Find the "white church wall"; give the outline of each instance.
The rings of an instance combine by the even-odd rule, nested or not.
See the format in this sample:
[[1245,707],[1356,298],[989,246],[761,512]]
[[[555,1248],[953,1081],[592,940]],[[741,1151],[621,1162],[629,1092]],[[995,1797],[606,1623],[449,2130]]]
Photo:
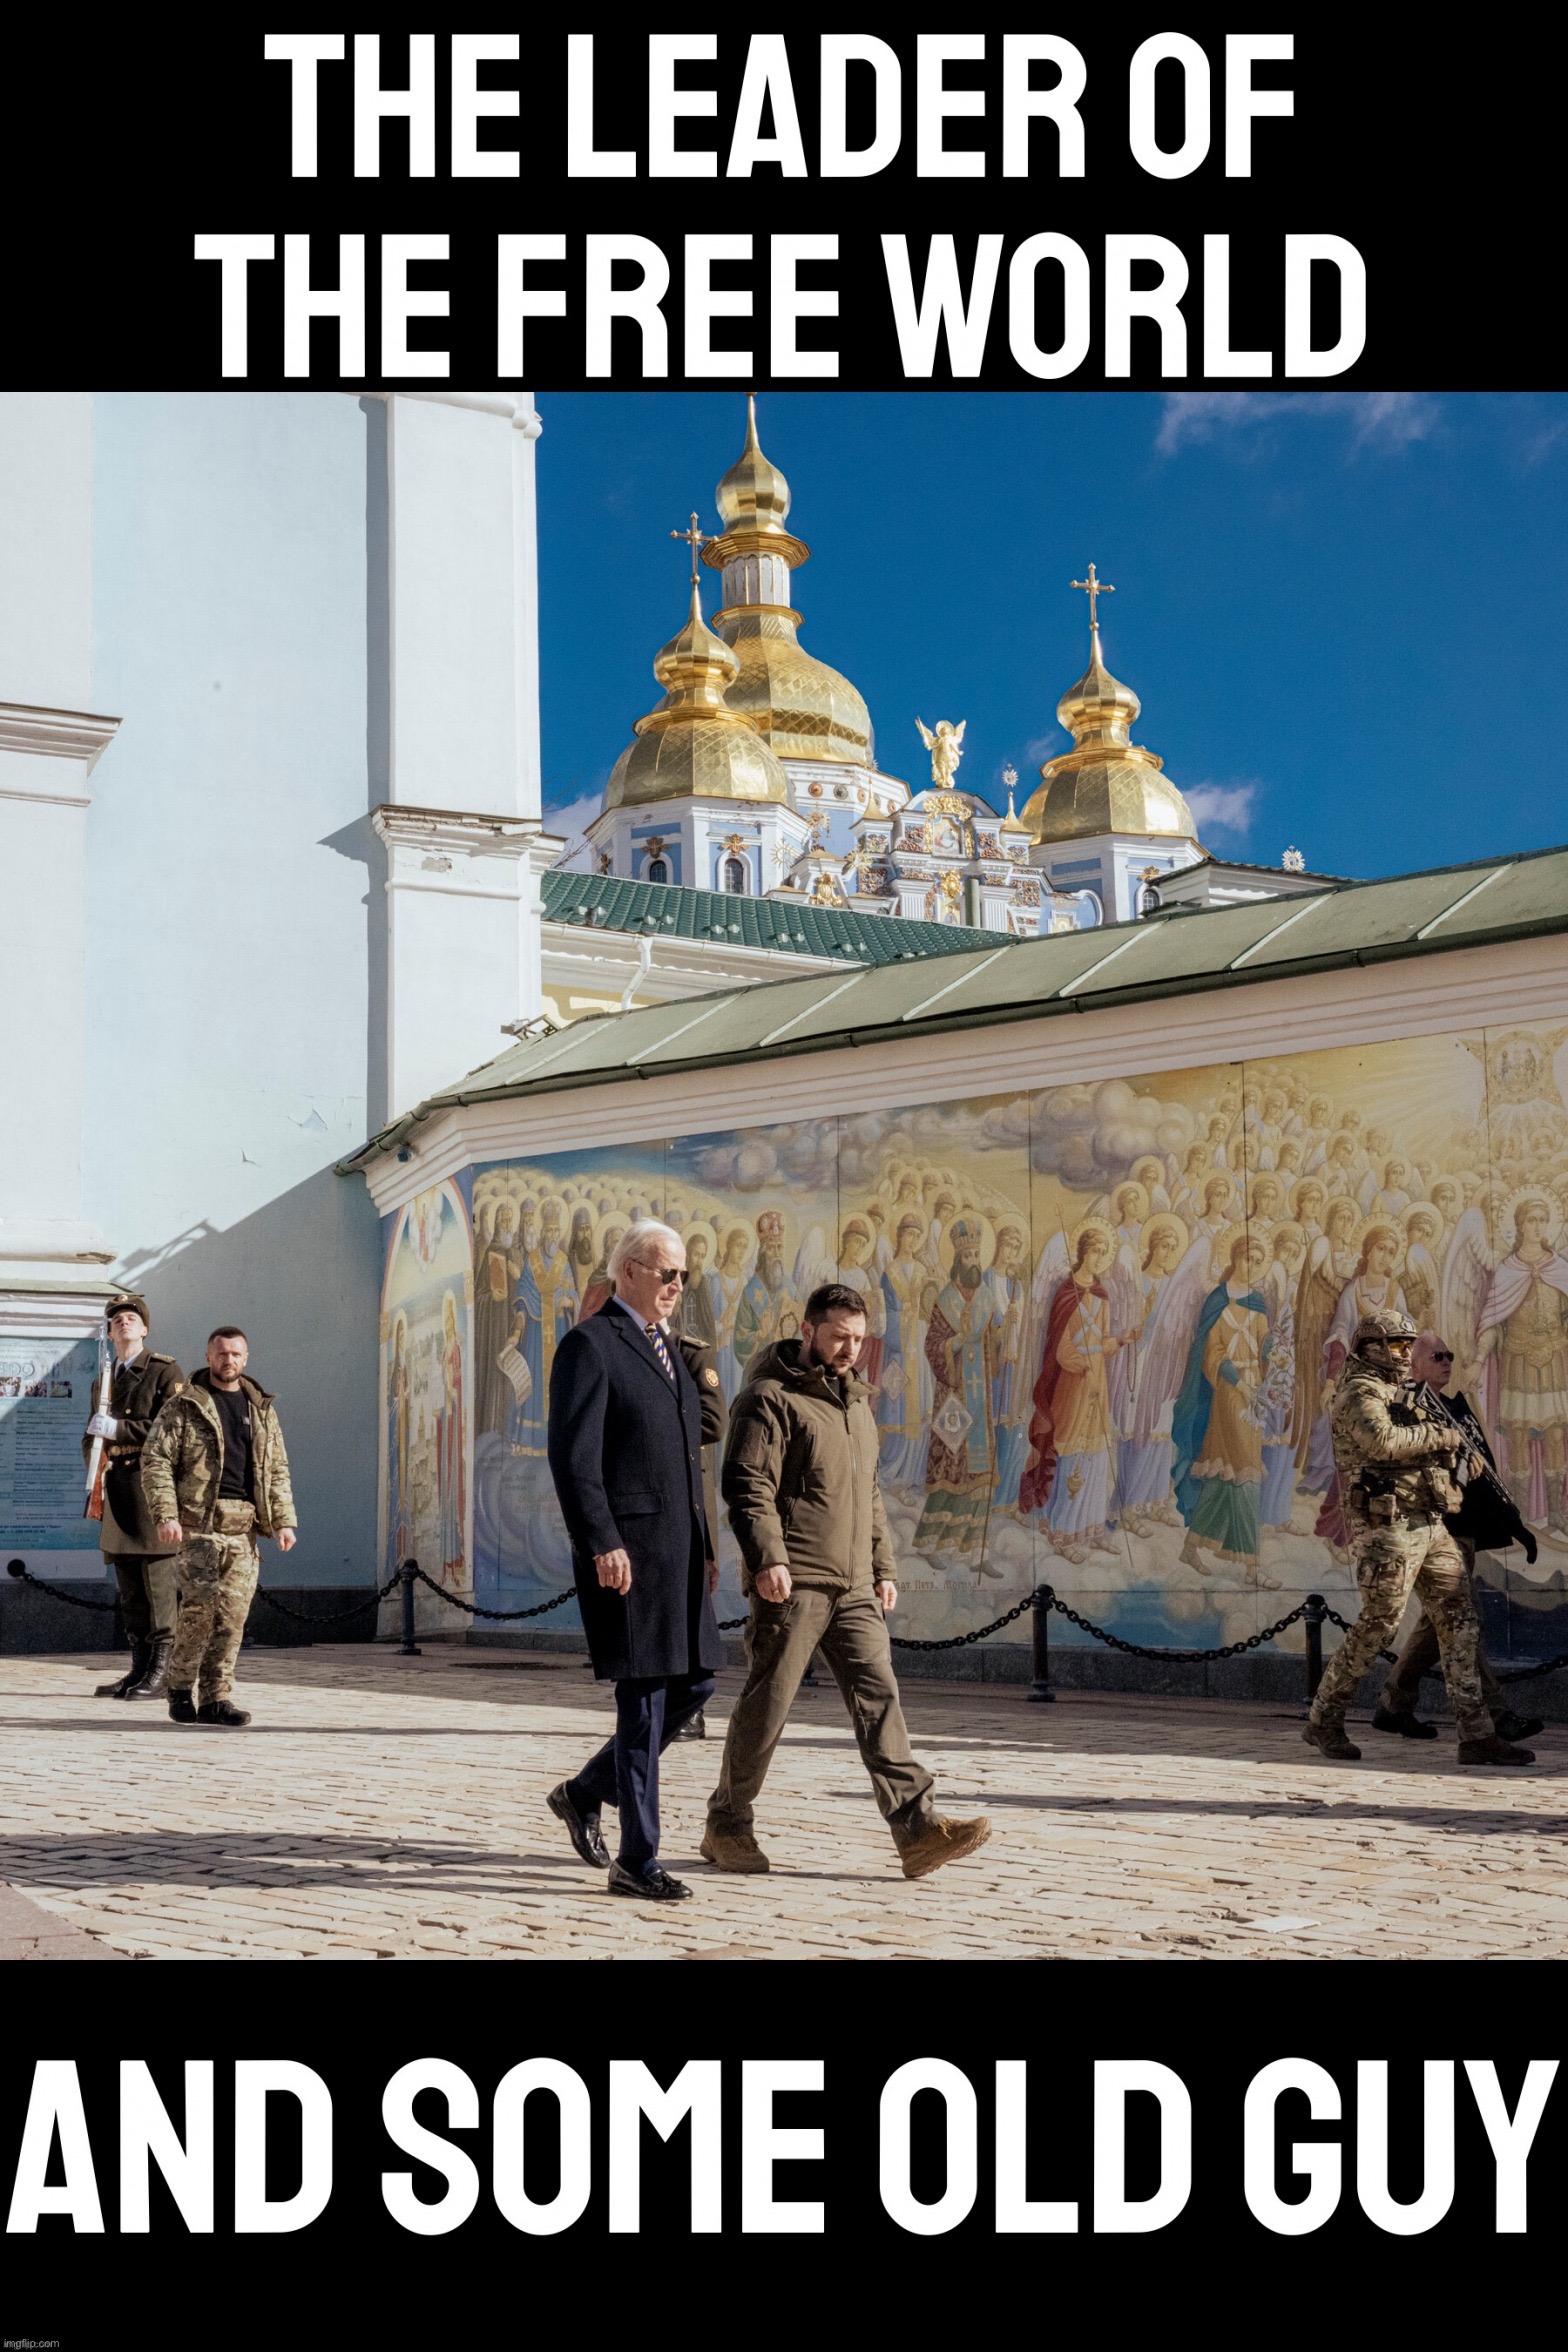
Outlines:
[[385,1109],[383,857],[367,812],[386,797],[385,410],[346,396],[306,394],[100,395],[96,403],[92,704],[125,716],[94,777],[87,878],[86,1193],[90,1211],[120,1250],[118,1278],[145,1286],[156,1314],[155,1339],[191,1367],[214,1323],[234,1320],[249,1331],[255,1374],[276,1393],[294,1467],[303,1539],[287,1564],[287,1582],[367,1577],[375,1565],[374,1337],[379,1254],[375,1213],[331,1168]]

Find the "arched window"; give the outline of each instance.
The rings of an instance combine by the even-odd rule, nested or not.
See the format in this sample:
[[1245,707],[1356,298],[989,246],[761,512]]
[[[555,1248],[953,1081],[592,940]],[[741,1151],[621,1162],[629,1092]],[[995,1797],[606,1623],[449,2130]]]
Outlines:
[[666,884],[669,880],[669,871],[667,861],[661,857],[649,860],[644,876],[649,883]]
[[745,860],[740,855],[731,855],[724,860],[722,871],[722,881],[724,892],[732,894],[743,895],[747,893],[749,877]]
[[1145,882],[1140,889],[1137,911],[1140,917],[1149,915],[1157,911],[1162,903],[1159,891],[1152,883]]

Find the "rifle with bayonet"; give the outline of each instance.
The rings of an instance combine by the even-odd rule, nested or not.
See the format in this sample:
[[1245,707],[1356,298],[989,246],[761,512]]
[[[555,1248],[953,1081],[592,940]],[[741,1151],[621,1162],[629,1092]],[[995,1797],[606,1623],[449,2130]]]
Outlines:
[[[89,1450],[86,1482],[88,1492],[83,1514],[88,1520],[101,1521],[104,1515],[104,1476],[107,1459],[106,1442],[102,1436],[93,1436]],[[98,1334],[99,1365],[94,1394],[94,1415],[108,1415],[111,1401],[112,1375],[112,1354],[107,1319]]]

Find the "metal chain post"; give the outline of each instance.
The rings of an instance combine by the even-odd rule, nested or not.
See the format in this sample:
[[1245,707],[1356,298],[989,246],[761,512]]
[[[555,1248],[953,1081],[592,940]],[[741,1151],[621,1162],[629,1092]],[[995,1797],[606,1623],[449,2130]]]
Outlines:
[[401,1570],[401,1639],[398,1655],[408,1657],[420,1656],[422,1652],[415,1638],[415,1583],[421,1574],[416,1561],[409,1559],[403,1562]]
[[1033,1680],[1029,1695],[1031,1703],[1054,1703],[1055,1695],[1049,1680],[1049,1617],[1055,1597],[1053,1589],[1048,1583],[1037,1587],[1033,1597],[1032,1640]]
[[1315,1696],[1323,1675],[1322,1627],[1328,1613],[1326,1601],[1321,1594],[1308,1594],[1303,1610],[1306,1664],[1306,1695],[1309,1705]]

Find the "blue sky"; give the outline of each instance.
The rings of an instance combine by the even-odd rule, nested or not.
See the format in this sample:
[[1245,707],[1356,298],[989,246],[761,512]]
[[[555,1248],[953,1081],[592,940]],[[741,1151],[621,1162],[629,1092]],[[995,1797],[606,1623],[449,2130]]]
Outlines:
[[[1117,591],[1101,608],[1107,660],[1144,702],[1137,733],[1193,802],[1209,847],[1272,863],[1293,843],[1315,870],[1368,876],[1568,840],[1568,395],[771,393],[758,403],[762,445],[791,481],[792,524],[814,551],[794,580],[803,644],[852,678],[871,707],[880,766],[918,785],[927,774],[914,718],[968,720],[962,784],[999,802],[1001,768],[1017,765],[1021,802],[1041,761],[1067,746],[1054,707],[1087,656],[1085,597],[1068,589],[1092,558]],[[713,488],[743,442],[744,402],[734,394],[539,394],[545,432],[538,446],[545,804],[581,827],[637,717],[658,699],[650,660],[683,617],[686,552],[668,539],[694,506],[714,530]]]

